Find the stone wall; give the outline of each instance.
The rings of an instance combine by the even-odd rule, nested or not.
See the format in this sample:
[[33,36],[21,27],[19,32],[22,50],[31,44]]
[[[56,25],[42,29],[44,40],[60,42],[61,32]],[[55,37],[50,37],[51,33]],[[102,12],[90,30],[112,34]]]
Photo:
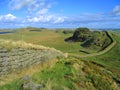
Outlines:
[[19,48],[8,50],[4,48],[0,48],[0,75],[4,75],[10,73],[14,71],[19,70],[23,68],[28,67],[35,64],[38,64],[47,60],[50,60],[59,56],[62,56],[62,54],[58,52],[54,51],[56,50],[45,49],[41,50],[29,49],[25,49]]

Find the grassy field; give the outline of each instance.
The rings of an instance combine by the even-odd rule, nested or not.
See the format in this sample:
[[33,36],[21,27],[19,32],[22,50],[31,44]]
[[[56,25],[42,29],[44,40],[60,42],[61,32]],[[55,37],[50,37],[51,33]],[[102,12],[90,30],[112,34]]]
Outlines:
[[[51,63],[48,64],[50,65],[45,64],[45,67],[41,69],[38,68],[40,67],[32,67],[32,69],[28,70],[28,73],[21,74],[20,73],[26,72],[24,70],[19,73],[20,74],[21,75],[15,74],[16,78],[8,80],[2,85],[0,85],[0,90],[9,90],[9,88],[11,88],[10,90],[19,90],[21,83],[16,83],[19,82],[19,78],[23,76],[24,75],[29,74],[31,78],[32,78],[34,82],[39,84],[41,83],[45,84],[45,88],[42,89],[45,90],[119,90],[118,85],[120,81],[120,33],[115,32],[111,32],[113,33],[113,37],[116,41],[117,42],[115,46],[109,51],[101,55],[89,57],[79,58],[72,57],[64,58],[59,58]],[[23,30],[19,30],[14,33],[6,34],[2,34],[0,35],[0,39],[4,39],[7,40],[9,39],[15,41],[23,41],[34,44],[47,46],[48,47],[53,47],[63,52],[66,52],[71,54],[82,55],[87,55],[86,53],[82,52],[79,51],[85,49],[81,47],[79,42],[75,43],[68,43],[64,42],[64,39],[69,37],[73,35],[71,34],[73,33],[65,34],[61,31],[57,32],[54,30],[44,30],[37,32],[39,31],[30,31],[27,29],[21,29]],[[9,77],[10,78],[12,77],[12,73]]]
[[21,40],[26,42],[39,45],[43,45],[49,47],[54,47],[56,49],[60,50],[64,52],[75,53],[80,54],[84,54],[86,53],[80,52],[79,53],[80,48],[83,48],[81,47],[79,42],[75,43],[68,43],[64,41],[64,39],[69,37],[73,34],[66,34],[62,33],[62,31],[57,32],[54,30],[42,30],[41,32],[35,31],[30,31],[27,29],[23,30],[20,30],[14,33],[8,34],[4,34],[0,35],[0,38],[3,39],[8,39],[16,41],[20,40],[21,42]]

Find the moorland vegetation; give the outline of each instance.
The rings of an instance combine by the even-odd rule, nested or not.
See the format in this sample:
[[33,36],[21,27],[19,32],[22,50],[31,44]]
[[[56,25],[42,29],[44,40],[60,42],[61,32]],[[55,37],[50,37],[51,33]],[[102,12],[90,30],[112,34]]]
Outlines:
[[[120,33],[111,31],[92,31],[87,28],[78,28],[73,32],[72,32],[67,29],[63,30],[48,30],[44,28],[33,28],[31,27],[27,28],[15,29],[17,30],[13,32],[15,33],[8,34],[4,34],[0,35],[1,41],[0,39],[1,44],[0,44],[2,48],[1,49],[2,51],[6,50],[8,52],[3,52],[6,53],[11,52],[12,54],[14,49],[19,51],[20,47],[22,47],[24,52],[25,52],[33,50],[32,51],[27,57],[31,56],[32,57],[26,59],[35,59],[29,62],[31,62],[37,60],[39,60],[38,56],[40,56],[42,51],[43,57],[45,54],[45,59],[46,59],[50,58],[49,60],[45,60],[45,62],[44,62],[33,64],[26,68],[25,67],[21,69],[14,72],[12,72],[6,75],[1,75],[0,80],[0,90],[34,90],[32,89],[39,90],[119,90],[120,88],[120,59],[119,55],[120,49]],[[59,53],[61,53],[56,56],[52,58],[49,57],[51,57],[55,55],[55,53],[51,54],[51,50]],[[96,53],[104,51],[104,50],[108,49],[105,52],[98,55],[94,53]],[[23,80],[23,78],[27,76],[25,75],[29,75],[29,77],[28,77]],[[88,55],[93,53],[95,54],[88,57]],[[7,55],[3,58],[6,58],[6,62],[8,56]],[[64,57],[67,55],[64,53],[68,53],[68,57]],[[63,41],[67,38],[67,42]],[[55,48],[56,49],[51,49],[51,47]],[[114,45],[113,42],[117,42]],[[40,47],[41,48],[44,47],[41,51]],[[67,34],[63,32],[68,32]],[[81,56],[85,56],[86,57],[81,57]],[[27,54],[23,54],[21,55],[25,55]],[[5,65],[9,65],[9,63]],[[109,48],[110,45],[110,50]],[[82,50],[84,51],[79,51]],[[88,52],[90,53],[85,53]],[[14,55],[15,57],[15,52]],[[35,57],[37,58],[32,58]]]

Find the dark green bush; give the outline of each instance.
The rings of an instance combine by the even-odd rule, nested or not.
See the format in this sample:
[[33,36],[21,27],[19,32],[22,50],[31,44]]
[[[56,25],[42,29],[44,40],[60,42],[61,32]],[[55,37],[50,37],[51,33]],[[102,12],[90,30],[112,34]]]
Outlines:
[[69,34],[75,32],[71,30],[64,30],[63,33],[65,34]]
[[89,36],[90,34],[89,35],[90,31],[88,28],[77,28],[74,33],[73,36],[72,36],[75,41],[81,41],[81,42],[86,40]]

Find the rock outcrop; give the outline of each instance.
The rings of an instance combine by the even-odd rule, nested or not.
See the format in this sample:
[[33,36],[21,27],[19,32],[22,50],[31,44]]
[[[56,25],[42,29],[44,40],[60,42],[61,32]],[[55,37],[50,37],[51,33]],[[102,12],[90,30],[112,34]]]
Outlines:
[[20,89],[25,90],[39,90],[45,86],[42,84],[38,84],[34,83],[30,77],[26,75],[27,76],[22,77],[20,81],[21,81],[21,84]]
[[107,47],[112,43],[112,41],[110,37],[110,36],[107,31],[91,31],[87,28],[77,28],[74,33],[73,36],[66,39],[65,40],[65,41],[70,42],[82,42],[81,46],[85,48],[92,49],[92,50],[101,51],[105,49]]
[[[4,75],[10,73],[14,71],[24,69],[22,68],[28,67],[32,65],[38,64],[42,62],[46,62],[44,61],[49,60],[56,58],[56,57],[60,57],[64,55],[63,53],[57,50],[49,48],[41,47],[43,48],[38,47],[38,44],[36,49],[34,44],[33,46],[35,47],[33,48],[31,48],[28,44],[29,48],[27,47],[28,48],[23,48],[24,46],[16,48],[13,48],[13,47],[10,49],[6,48],[1,46],[0,49],[0,75]],[[27,46],[27,43],[26,44]],[[31,45],[32,47],[32,44]]]

